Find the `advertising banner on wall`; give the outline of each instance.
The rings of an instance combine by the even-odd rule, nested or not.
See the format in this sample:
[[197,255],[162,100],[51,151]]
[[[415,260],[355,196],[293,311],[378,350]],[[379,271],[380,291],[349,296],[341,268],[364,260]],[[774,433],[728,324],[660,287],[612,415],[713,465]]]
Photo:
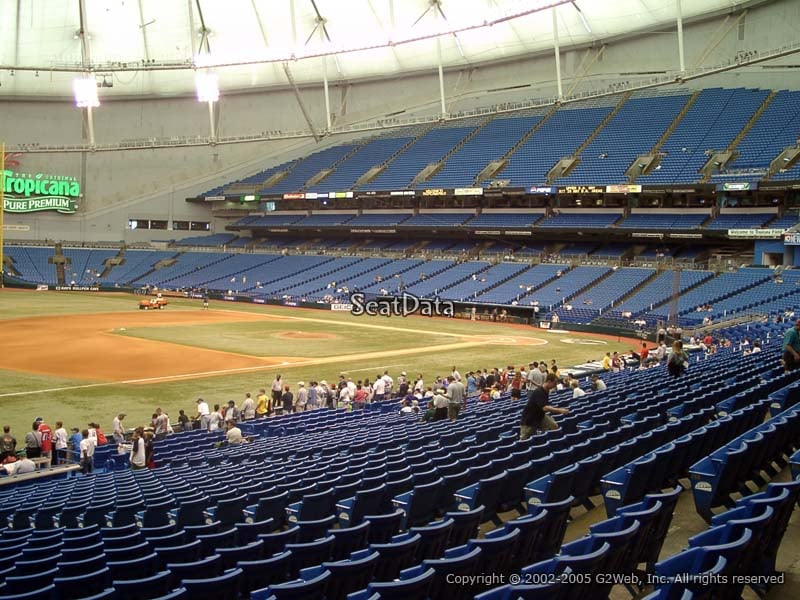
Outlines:
[[51,175],[42,173],[28,174],[4,170],[4,211],[11,213],[26,213],[44,211],[54,211],[64,214],[72,214],[76,212],[76,202],[81,196],[80,184],[75,177],[60,175]]

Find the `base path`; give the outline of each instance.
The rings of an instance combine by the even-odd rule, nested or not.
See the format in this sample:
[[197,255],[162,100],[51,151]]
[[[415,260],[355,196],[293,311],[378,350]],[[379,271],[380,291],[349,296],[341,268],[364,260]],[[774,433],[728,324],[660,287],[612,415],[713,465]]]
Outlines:
[[267,315],[207,311],[168,311],[141,311],[27,318],[3,321],[0,343],[0,369],[4,369],[85,380],[114,382],[138,379],[166,380],[178,374],[208,375],[221,370],[229,371],[256,369],[304,359],[297,357],[258,357],[119,335],[112,332],[126,328],[257,321],[271,318]]

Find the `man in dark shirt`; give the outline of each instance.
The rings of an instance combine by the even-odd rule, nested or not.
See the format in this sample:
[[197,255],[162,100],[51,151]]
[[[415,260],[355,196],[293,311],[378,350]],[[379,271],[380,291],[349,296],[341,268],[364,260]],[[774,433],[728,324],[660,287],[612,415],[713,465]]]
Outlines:
[[554,429],[558,429],[558,424],[546,413],[568,414],[568,409],[552,407],[548,404],[549,392],[558,385],[558,377],[552,372],[546,375],[543,385],[529,392],[527,404],[523,410],[521,422],[520,435],[521,440],[527,439],[537,430],[545,431]]

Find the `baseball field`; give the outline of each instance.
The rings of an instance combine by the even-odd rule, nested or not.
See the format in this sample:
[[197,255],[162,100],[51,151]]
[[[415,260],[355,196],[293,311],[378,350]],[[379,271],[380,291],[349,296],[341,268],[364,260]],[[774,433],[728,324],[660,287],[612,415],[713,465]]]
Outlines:
[[35,417],[40,415],[51,425],[60,419],[68,427],[83,427],[93,419],[109,430],[112,417],[120,411],[127,413],[126,426],[147,423],[156,407],[162,407],[175,419],[180,408],[193,415],[196,397],[204,397],[211,405],[233,399],[239,404],[246,394],[268,386],[278,372],[295,391],[298,381],[323,380],[335,382],[341,372],[355,379],[372,379],[387,369],[393,377],[406,370],[411,377],[421,372],[428,383],[437,375],[446,376],[455,364],[463,375],[470,370],[526,364],[532,360],[556,360],[563,371],[568,366],[600,358],[607,350],[631,351],[636,342],[604,336],[542,330],[527,326],[442,318],[355,316],[350,313],[212,301],[209,310],[203,310],[199,300],[171,299],[167,310],[137,311],[138,297],[126,294],[1,290],[0,295],[0,418],[21,439]]

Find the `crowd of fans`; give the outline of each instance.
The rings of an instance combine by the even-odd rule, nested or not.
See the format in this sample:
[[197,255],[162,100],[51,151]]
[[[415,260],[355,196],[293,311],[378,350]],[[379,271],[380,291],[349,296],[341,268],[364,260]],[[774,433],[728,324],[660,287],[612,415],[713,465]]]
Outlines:
[[[0,440],[0,461],[8,474],[34,473],[39,463],[79,464],[84,474],[92,471],[95,448],[114,443],[120,452],[128,452],[132,469],[142,469],[153,465],[153,442],[177,431],[199,430],[224,431],[224,440],[219,443],[238,444],[249,442],[238,425],[242,422],[319,409],[361,410],[369,403],[400,399],[402,415],[418,415],[421,421],[456,420],[469,401],[483,403],[493,401],[508,393],[513,400],[527,399],[521,415],[521,437],[526,438],[535,432],[558,428],[550,415],[567,413],[568,409],[552,407],[548,401],[551,390],[571,390],[573,399],[607,388],[601,374],[620,371],[636,363],[641,370],[663,365],[670,376],[680,376],[688,366],[688,357],[681,339],[675,339],[670,351],[660,330],[658,342],[652,349],[643,341],[640,348],[625,355],[615,352],[607,352],[600,363],[601,373],[593,375],[586,390],[570,372],[562,374],[556,361],[532,361],[526,366],[474,370],[462,375],[454,365],[446,377],[437,376],[427,383],[421,373],[411,378],[404,370],[394,379],[387,370],[373,378],[356,380],[343,373],[333,385],[325,380],[289,383],[278,373],[269,387],[259,388],[256,398],[247,392],[240,404],[233,400],[212,406],[199,397],[192,415],[180,410],[174,426],[168,414],[159,407],[153,414],[150,423],[127,430],[123,424],[126,414],[121,412],[114,417],[109,441],[97,422],[91,422],[82,430],[75,426],[68,432],[61,421],[56,421],[54,430],[40,417],[36,418],[20,445],[7,424]],[[784,364],[788,370],[800,366],[800,320],[786,332],[784,340]],[[712,355],[720,347],[731,347],[731,341],[707,335],[688,340],[704,352]],[[761,341],[744,338],[739,349],[746,354],[761,352]]]

